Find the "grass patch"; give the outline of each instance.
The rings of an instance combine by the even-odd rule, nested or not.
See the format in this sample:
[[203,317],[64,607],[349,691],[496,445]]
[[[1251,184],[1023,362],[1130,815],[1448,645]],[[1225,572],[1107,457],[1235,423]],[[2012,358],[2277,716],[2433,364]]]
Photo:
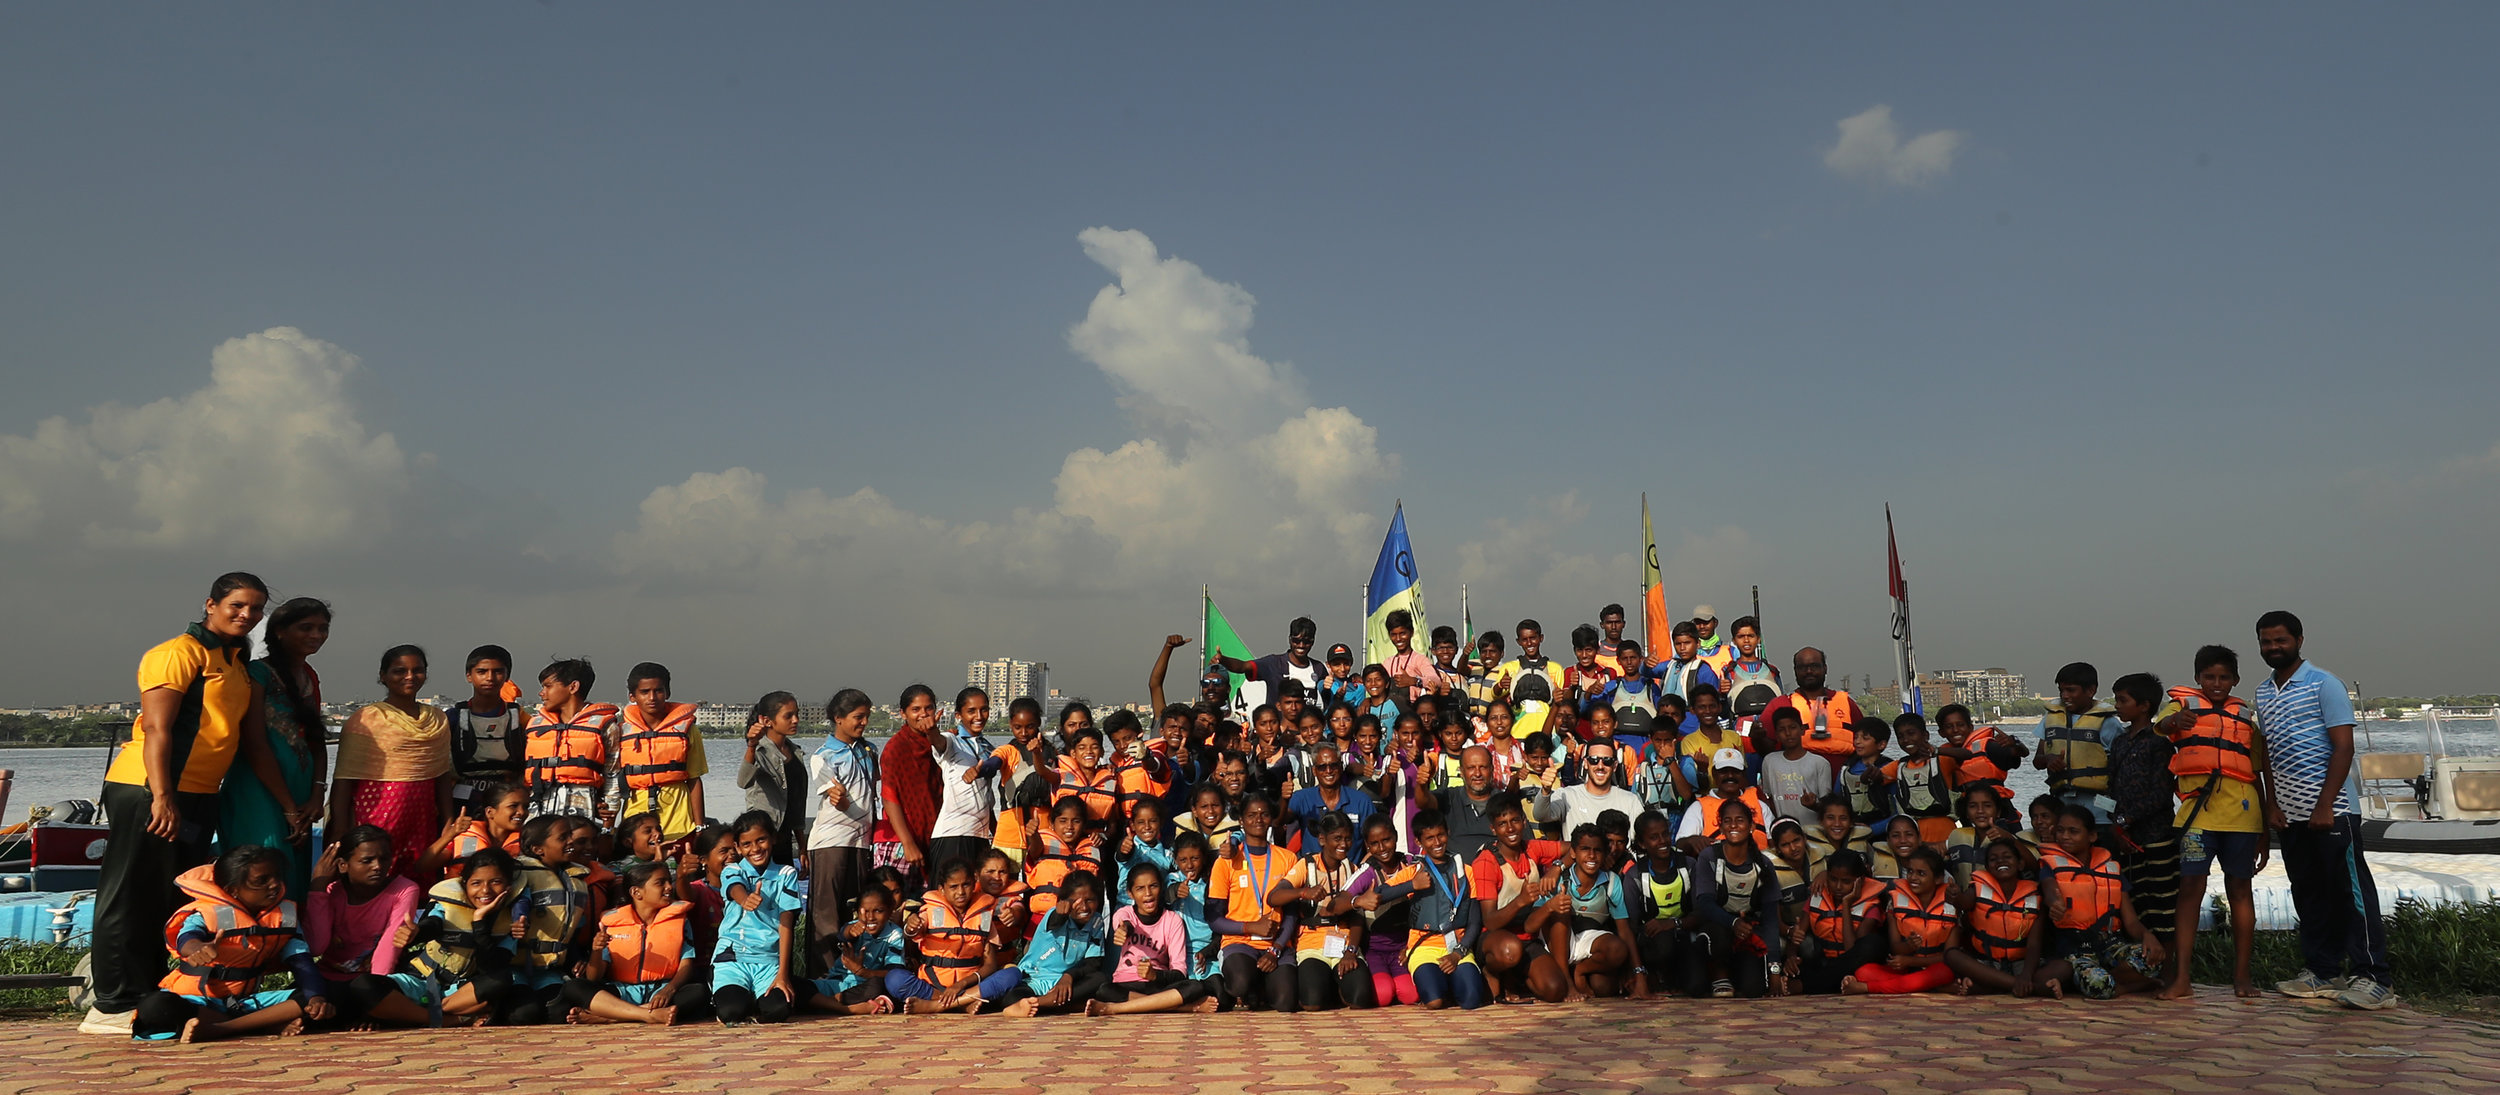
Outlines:
[[[41,943],[0,939],[0,974],[65,974],[71,972],[88,951],[84,945]],[[12,1018],[46,1018],[70,1013],[67,998],[70,990],[62,988],[0,990],[0,1016]]]
[[[2387,921],[2391,974],[2405,999],[2429,1005],[2455,1007],[2500,996],[2500,901],[2437,904],[2400,900]],[[2298,975],[2304,965],[2296,936],[2292,931],[2257,931],[2251,965],[2253,979],[2263,988]],[[2232,984],[2232,954],[2226,901],[2218,898],[2211,903],[2222,929],[2199,931],[2190,977],[2199,984]]]

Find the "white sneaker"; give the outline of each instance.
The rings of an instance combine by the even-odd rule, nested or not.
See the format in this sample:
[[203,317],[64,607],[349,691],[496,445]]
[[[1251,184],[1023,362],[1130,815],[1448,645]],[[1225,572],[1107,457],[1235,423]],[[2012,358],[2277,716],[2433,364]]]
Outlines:
[[2328,979],[2318,977],[2314,972],[2304,969],[2297,978],[2277,983],[2278,992],[2297,998],[2320,998],[2332,996],[2344,991],[2351,984],[2351,977]]
[[130,1038],[133,1034],[132,1025],[135,1011],[107,1012],[91,1007],[78,1027],[78,1032],[82,1034]]
[[2354,976],[2346,989],[2334,998],[2345,1007],[2363,1010],[2377,1010],[2386,1008],[2395,1004],[2395,996],[2390,989],[2365,976]]

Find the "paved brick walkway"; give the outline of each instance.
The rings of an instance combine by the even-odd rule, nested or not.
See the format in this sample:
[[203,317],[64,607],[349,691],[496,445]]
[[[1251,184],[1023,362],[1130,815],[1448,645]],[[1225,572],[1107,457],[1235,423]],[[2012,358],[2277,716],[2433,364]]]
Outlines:
[[1764,1002],[1674,1000],[1430,1013],[1404,1008],[1328,1018],[1267,1016],[999,1019],[962,1017],[837,1019],[729,1032],[711,1024],[669,1030],[623,1027],[384,1033],[178,1046],[82,1038],[66,1023],[0,1024],[0,1092],[419,1092],[454,1095],[513,1088],[573,1095],[594,1091],[767,1091],[1016,1092],[1032,1095],[1173,1095],[1180,1092],[1332,1093],[1625,1092],[1691,1087],[1731,1092],[1880,1095],[1923,1090],[2040,1092],[2381,1091],[2425,1095],[2500,1090],[2500,1026],[2399,1010],[2370,1014],[2278,998],[2244,1005],[2212,990],[2197,1004],[1837,998]]

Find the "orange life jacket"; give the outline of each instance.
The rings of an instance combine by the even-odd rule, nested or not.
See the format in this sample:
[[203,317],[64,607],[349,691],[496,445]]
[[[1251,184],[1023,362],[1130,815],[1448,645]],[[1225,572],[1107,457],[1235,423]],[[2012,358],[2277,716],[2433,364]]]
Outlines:
[[622,715],[624,724],[617,742],[617,758],[624,783],[628,788],[643,789],[688,780],[688,758],[694,733],[695,705],[675,702],[665,709],[656,726],[649,724],[639,704],[625,708]]
[[1981,869],[1972,875],[1973,901],[1969,924],[1972,940],[1983,957],[1998,961],[2018,959],[2025,953],[2031,931],[2041,915],[2042,901],[2036,882],[2018,878],[2009,894],[1991,872]]
[[493,841],[487,823],[483,820],[470,820],[467,829],[455,837],[451,846],[451,859],[444,866],[444,878],[458,877],[461,872],[460,863],[468,857],[490,847],[497,847],[515,857],[521,854],[520,834],[517,829],[498,845]]
[[[1719,818],[1720,812],[1727,800],[1714,791],[1700,798],[1692,809],[1705,810],[1701,815],[1705,833],[1709,834],[1713,842],[1724,837]],[[1763,845],[1761,820],[1764,810],[1758,788],[1748,787],[1737,799],[1747,807],[1758,847]]]
[[1106,821],[1113,817],[1118,807],[1121,789],[1119,775],[1109,763],[1099,764],[1089,773],[1080,773],[1072,758],[1062,758],[1056,770],[1057,787],[1053,796],[1053,805],[1072,797],[1079,799],[1084,805],[1089,819],[1097,823]]
[[2123,878],[2120,866],[2110,852],[2097,848],[2091,849],[2089,862],[2079,860],[2061,846],[2049,843],[2041,848],[2041,864],[2052,872],[2052,881],[2058,893],[2068,903],[2065,912],[2053,920],[2057,928],[2081,931],[2111,930],[2120,926],[2120,904],[2123,894]]
[[1806,906],[1810,928],[1814,937],[1836,949],[1841,947],[1846,924],[1852,918],[1865,918],[1876,910],[1885,893],[1886,885],[1874,879],[1862,877],[1857,891],[1843,904],[1834,904],[1829,897],[1826,886],[1814,885]]
[[1172,788],[1165,762],[1150,754],[1148,759],[1143,761],[1122,761],[1114,765],[1121,814],[1126,817],[1140,801],[1159,800]]
[[[2167,695],[2196,717],[2192,729],[2173,738],[2172,772],[2182,780],[2216,774],[2251,784],[2256,780],[2254,748],[2255,723],[2246,712],[2246,703],[2234,695],[2218,708],[2197,688],[2176,686]],[[2182,782],[2178,788],[2183,798],[2195,796],[2201,789]]]
[[606,949],[609,981],[623,985],[645,985],[666,982],[675,976],[681,963],[688,933],[691,904],[680,900],[663,908],[647,923],[639,919],[635,907],[628,904],[610,911],[600,918],[600,926],[610,938]]
[[947,988],[977,976],[985,960],[993,931],[994,901],[987,894],[976,892],[968,908],[959,912],[951,907],[935,892],[921,907],[922,931],[912,938],[923,958],[920,977],[932,984]]
[[[214,881],[214,864],[204,864],[184,872],[174,880],[177,888],[192,899],[169,918],[164,927],[165,944],[175,957],[176,967],[161,979],[159,988],[181,995],[223,999],[254,993],[262,977],[280,967],[280,953],[288,941],[300,938],[296,904],[286,900],[258,913],[250,912]],[[205,963],[196,963],[182,956],[180,938],[185,921],[196,913],[211,934],[215,954]]]
[[1961,747],[1972,754],[1968,759],[1959,760],[1952,789],[1955,799],[1974,788],[1985,787],[1993,791],[2000,803],[2010,806],[2014,800],[2006,781],[2008,772],[1985,754],[1987,747],[2001,732],[1996,726],[1974,728],[1966,737]]
[[1044,914],[1054,908],[1060,895],[1062,883],[1072,871],[1082,870],[1099,874],[1098,842],[1091,836],[1083,838],[1072,848],[1053,831],[1045,830],[1039,834],[1040,851],[1026,865],[1026,882],[1030,889],[1027,898],[1027,924],[1038,924]]
[[1952,902],[1948,886],[1939,884],[1928,902],[1922,904],[1905,884],[1891,890],[1890,913],[1903,936],[1915,941],[1917,948],[1913,953],[1917,955],[1941,954],[1950,943],[1960,923],[1960,912]]
[[585,706],[571,722],[559,722],[543,707],[525,730],[525,772],[531,786],[554,784],[597,786],[604,780],[606,757],[605,729],[619,716],[616,706],[603,703]]
[[[1767,729],[1775,723],[1772,716],[1782,705],[1797,708],[1803,722],[1802,745],[1811,752],[1833,759],[1836,770],[1855,758],[1856,748],[1848,714],[1854,707],[1847,692],[1831,689],[1830,698],[1819,702],[1797,691],[1779,697],[1758,717],[1761,726]],[[1825,735],[1817,738],[1818,730]]]

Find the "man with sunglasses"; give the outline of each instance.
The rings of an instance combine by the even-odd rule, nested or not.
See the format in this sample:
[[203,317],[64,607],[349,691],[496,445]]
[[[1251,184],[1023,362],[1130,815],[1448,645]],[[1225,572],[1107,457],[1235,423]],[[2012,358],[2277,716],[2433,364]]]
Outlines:
[[1296,791],[1288,798],[1285,807],[1287,816],[1302,835],[1301,848],[1307,854],[1317,849],[1314,826],[1321,816],[1330,813],[1341,814],[1351,822],[1356,833],[1362,832],[1375,811],[1374,801],[1364,790],[1344,784],[1344,766],[1340,749],[1335,743],[1323,741],[1310,748],[1311,784]]
[[1584,824],[1595,824],[1599,815],[1608,810],[1621,811],[1626,818],[1637,818],[1645,807],[1641,797],[1620,785],[1623,778],[1618,746],[1610,739],[1588,743],[1579,762],[1585,781],[1550,793],[1538,789],[1531,804],[1534,819],[1541,822],[1563,821],[1560,832],[1571,833]]

